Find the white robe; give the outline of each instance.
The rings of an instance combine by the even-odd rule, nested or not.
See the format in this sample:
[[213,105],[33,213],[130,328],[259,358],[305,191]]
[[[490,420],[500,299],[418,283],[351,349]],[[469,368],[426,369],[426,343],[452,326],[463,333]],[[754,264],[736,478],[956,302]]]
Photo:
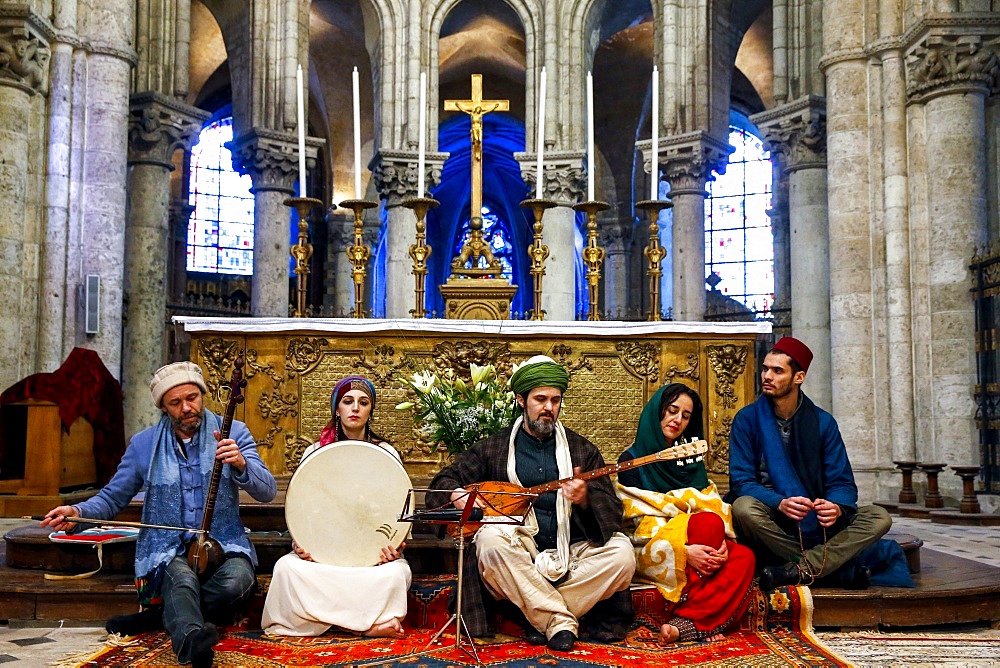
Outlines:
[[[372,567],[350,567],[326,565],[301,559],[293,552],[279,559],[275,565],[262,616],[262,626],[266,635],[307,636],[321,635],[333,626],[361,633],[378,624],[406,617],[407,595],[411,581],[411,570],[405,558]],[[317,448],[319,444],[313,444],[302,455],[303,460]]]

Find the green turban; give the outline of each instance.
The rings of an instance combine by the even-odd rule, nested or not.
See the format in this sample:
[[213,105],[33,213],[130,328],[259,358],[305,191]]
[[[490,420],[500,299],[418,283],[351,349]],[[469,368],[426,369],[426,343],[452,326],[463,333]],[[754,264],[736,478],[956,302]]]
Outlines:
[[563,392],[568,388],[569,375],[565,368],[547,356],[539,355],[531,358],[516,368],[509,381],[511,391],[518,395],[526,395],[532,390],[539,387],[554,387]]

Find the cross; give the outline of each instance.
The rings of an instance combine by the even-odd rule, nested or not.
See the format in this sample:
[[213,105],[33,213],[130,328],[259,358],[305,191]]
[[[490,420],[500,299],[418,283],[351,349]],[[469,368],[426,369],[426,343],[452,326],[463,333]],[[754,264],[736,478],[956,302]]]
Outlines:
[[483,100],[482,95],[482,74],[471,74],[472,95],[470,100],[444,100],[444,111],[460,111],[470,115],[471,119],[472,167],[472,187],[470,229],[476,226],[481,230],[482,190],[482,118],[485,114],[495,111],[509,111],[509,100]]

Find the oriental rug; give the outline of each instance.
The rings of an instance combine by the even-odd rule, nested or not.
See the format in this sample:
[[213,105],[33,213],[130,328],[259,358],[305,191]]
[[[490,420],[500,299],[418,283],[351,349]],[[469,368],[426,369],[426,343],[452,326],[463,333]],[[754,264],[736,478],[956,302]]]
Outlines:
[[[909,668],[933,668],[944,666],[971,668],[1000,667],[1000,630],[979,629],[971,632],[918,632],[914,631],[885,633],[873,632],[826,632],[817,634],[827,646],[859,668],[890,666],[905,666]],[[904,662],[898,657],[906,657]]]
[[[570,652],[558,652],[527,644],[513,626],[503,626],[495,638],[475,641],[480,665],[525,668],[541,666],[583,667],[588,666],[629,666],[635,668],[659,666],[849,666],[815,637],[811,626],[812,600],[808,587],[786,587],[766,595],[755,589],[752,605],[738,628],[721,641],[664,645],[658,642],[658,628],[666,618],[662,597],[653,588],[633,591],[637,618],[626,640],[607,644],[582,638]],[[453,579],[422,580],[411,593],[405,640],[371,639],[331,631],[316,638],[273,638],[265,636],[253,622],[226,630],[216,647],[216,666],[284,667],[289,666],[346,666],[374,663],[381,666],[404,666],[435,667],[476,665],[468,652],[457,649],[452,624],[431,648],[441,648],[432,654],[417,657],[448,618],[444,602]],[[119,645],[106,648],[77,666],[127,667],[176,665],[166,633],[145,633]]]

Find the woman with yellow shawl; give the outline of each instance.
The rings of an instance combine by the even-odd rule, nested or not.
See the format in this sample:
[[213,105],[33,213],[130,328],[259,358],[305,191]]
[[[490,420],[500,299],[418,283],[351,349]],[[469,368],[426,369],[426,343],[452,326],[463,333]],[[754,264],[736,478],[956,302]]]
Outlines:
[[[651,464],[618,473],[618,492],[624,504],[625,527],[631,532],[637,561],[636,578],[654,584],[669,603],[668,609],[673,616],[660,630],[663,642],[718,640],[729,627],[738,624],[749,603],[755,564],[754,555],[748,547],[734,543],[730,505],[723,502],[714,484],[710,482],[703,462],[678,460]],[[703,405],[696,392],[680,383],[673,383],[659,389],[642,410],[634,444],[620,456],[620,462],[655,453],[682,441],[701,438]]]

